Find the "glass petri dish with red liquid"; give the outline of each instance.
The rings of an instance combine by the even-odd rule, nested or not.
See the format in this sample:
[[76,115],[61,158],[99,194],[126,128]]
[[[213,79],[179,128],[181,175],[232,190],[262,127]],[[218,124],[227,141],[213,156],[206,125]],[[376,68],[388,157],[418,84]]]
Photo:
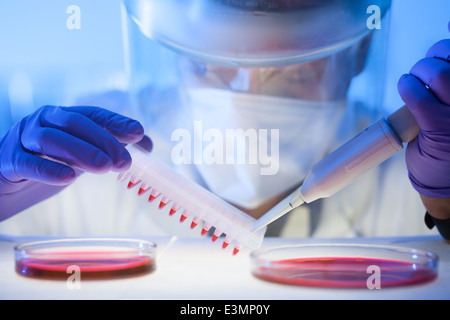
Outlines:
[[349,288],[382,288],[418,284],[434,280],[437,276],[438,270],[438,257],[435,253],[418,249],[379,245],[353,244],[307,244],[303,245],[288,245],[260,249],[251,253],[251,273],[258,278],[273,282],[290,285],[320,287]]
[[125,278],[144,275],[153,271],[156,266],[155,260],[156,244],[149,241],[134,239],[106,238],[83,238],[81,239],[63,239],[32,242],[20,244],[15,247],[15,270],[20,275],[33,278],[57,280],[67,280],[73,272],[79,272],[79,276],[84,280],[90,279],[95,280]]

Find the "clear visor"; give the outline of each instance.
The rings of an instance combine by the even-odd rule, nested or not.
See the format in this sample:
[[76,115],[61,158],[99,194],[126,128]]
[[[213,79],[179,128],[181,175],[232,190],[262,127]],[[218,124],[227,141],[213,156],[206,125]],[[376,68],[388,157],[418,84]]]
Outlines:
[[[298,184],[307,170],[330,150],[336,137],[342,114],[346,106],[361,105],[352,101],[362,102],[367,108],[378,112],[383,101],[385,61],[389,0],[133,0],[124,0],[124,12],[129,70],[129,88],[134,117],[141,121],[157,147],[153,152],[175,165],[182,158],[184,164],[193,164],[198,175],[208,188],[225,199],[246,208],[257,208],[261,202]],[[275,169],[270,175],[262,174],[262,169]],[[371,28],[378,18],[382,29]],[[180,129],[190,138],[179,138]],[[230,131],[236,134],[230,139],[226,135]],[[179,148],[186,140],[188,147]],[[358,125],[366,125],[358,118]],[[264,133],[275,133],[264,138]],[[173,154],[181,156],[174,161]],[[228,146],[230,140],[237,144]]]
[[249,1],[237,0],[126,0],[125,4],[128,15],[144,35],[178,52],[207,61],[221,64],[246,67],[266,67],[304,62],[326,56],[350,46],[369,34],[367,11],[374,5],[380,9],[381,19],[390,5],[390,0],[256,0]]

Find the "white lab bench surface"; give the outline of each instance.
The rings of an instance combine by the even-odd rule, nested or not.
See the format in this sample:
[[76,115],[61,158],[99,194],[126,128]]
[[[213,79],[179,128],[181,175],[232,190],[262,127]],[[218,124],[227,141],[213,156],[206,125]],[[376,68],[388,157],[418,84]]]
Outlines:
[[20,243],[48,239],[41,237],[23,237],[0,235],[0,299],[121,299],[184,300],[277,300],[322,299],[433,299],[450,299],[450,245],[446,243],[438,236],[387,238],[314,239],[265,238],[263,247],[286,244],[327,243],[364,243],[390,245],[429,250],[440,255],[437,279],[424,284],[376,289],[349,289],[305,287],[286,285],[264,281],[252,276],[250,268],[250,251],[243,250],[235,256],[231,255],[232,247],[222,251],[219,243],[212,243],[209,239],[157,237],[133,237],[157,242],[158,248],[155,270],[147,275],[132,278],[109,280],[83,280],[81,275],[80,288],[69,288],[67,281],[33,279],[20,276],[15,272],[14,247]]

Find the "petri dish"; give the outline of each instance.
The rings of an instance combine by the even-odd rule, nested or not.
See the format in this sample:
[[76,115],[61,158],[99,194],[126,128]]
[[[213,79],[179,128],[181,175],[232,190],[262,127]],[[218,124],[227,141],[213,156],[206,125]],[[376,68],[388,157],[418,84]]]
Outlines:
[[330,244],[307,244],[305,245],[293,245],[264,248],[251,253],[251,272],[255,277],[268,281],[289,285],[336,288],[382,288],[417,284],[431,281],[437,277],[438,257],[435,253],[423,250],[408,248],[378,245]]
[[67,280],[74,272],[78,271],[80,278],[84,280],[89,279],[95,280],[134,277],[147,274],[155,269],[155,262],[156,244],[149,241],[134,239],[100,238],[85,238],[81,239],[64,239],[32,242],[20,244],[15,247],[15,269],[17,273],[25,277],[56,280]]

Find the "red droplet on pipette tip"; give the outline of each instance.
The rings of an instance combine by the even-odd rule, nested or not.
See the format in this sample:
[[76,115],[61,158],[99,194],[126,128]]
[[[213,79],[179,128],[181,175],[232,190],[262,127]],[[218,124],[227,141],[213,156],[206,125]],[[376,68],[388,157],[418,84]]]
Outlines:
[[142,180],[137,179],[133,177],[132,177],[128,183],[128,184],[127,188],[130,189],[132,188]]
[[193,229],[198,225],[198,222],[196,218],[195,217],[191,223],[190,228]]
[[181,214],[180,219],[180,223],[184,222],[190,214],[188,211],[185,211]]
[[162,209],[168,204],[166,203],[162,201],[161,201],[158,207],[160,208],[158,209]]
[[180,207],[179,205],[175,204],[173,204],[169,212],[170,217],[171,216],[175,214],[176,212]]
[[206,224],[205,223],[201,231],[201,235],[203,236],[208,232],[211,227],[212,226],[210,226]]
[[222,244],[222,249],[226,249],[230,243],[232,241],[227,237],[226,237]]
[[148,202],[152,202],[155,198],[156,199],[160,194],[161,193],[155,190],[152,190],[152,191],[148,199]]
[[159,205],[159,209],[165,208],[164,207],[168,204],[166,203],[170,202],[170,199],[169,199],[165,197],[164,196]]
[[150,188],[151,187],[147,185],[143,183],[142,183],[139,189],[138,194],[139,196],[143,194],[149,190]]
[[222,233],[220,231],[216,231],[213,235],[211,239],[212,242],[214,242],[220,237]]

